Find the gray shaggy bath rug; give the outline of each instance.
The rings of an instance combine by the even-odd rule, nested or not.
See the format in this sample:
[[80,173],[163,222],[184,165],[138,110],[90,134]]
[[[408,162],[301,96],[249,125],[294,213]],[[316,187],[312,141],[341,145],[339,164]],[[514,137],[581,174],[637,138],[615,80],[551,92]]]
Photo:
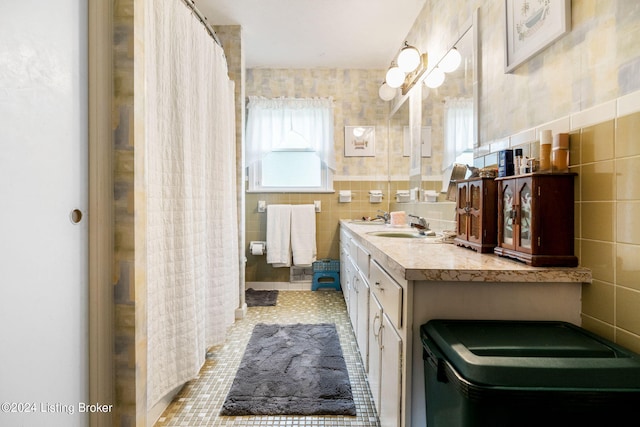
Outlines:
[[334,324],[304,324],[282,325],[256,324],[237,373],[220,414],[228,416],[251,415],[344,415],[355,416],[356,412],[347,370],[337,332]]

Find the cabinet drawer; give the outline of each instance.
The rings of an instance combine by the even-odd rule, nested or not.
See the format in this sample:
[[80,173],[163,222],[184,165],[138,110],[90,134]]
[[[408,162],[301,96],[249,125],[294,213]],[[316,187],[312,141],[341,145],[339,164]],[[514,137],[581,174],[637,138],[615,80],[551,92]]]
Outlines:
[[351,235],[342,227],[341,226],[340,233],[340,243],[345,245],[349,244],[348,243],[351,239]]
[[403,293],[403,288],[375,262],[370,262],[370,277],[371,289],[383,307],[383,311],[387,314],[392,323],[398,328],[402,328],[402,315]]
[[354,239],[350,239],[348,245],[348,252],[350,257],[356,262],[357,258],[357,245]]
[[363,248],[358,245],[356,247],[357,250],[356,261],[358,267],[363,274],[364,277],[368,279],[370,275],[370,254]]

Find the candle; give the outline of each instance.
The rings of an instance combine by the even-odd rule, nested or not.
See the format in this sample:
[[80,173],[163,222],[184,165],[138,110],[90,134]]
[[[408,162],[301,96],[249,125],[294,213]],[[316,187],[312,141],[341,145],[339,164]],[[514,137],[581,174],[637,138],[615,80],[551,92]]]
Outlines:
[[540,136],[540,170],[547,173],[551,168],[551,158],[552,138],[552,134],[551,130],[542,130]]

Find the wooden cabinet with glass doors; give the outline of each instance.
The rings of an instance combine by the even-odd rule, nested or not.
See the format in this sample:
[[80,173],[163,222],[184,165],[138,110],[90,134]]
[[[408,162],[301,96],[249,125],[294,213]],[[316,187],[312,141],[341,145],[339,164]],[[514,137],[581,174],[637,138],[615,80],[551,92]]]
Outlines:
[[453,240],[457,245],[467,247],[482,253],[493,252],[497,242],[497,184],[494,178],[474,178],[470,179],[457,181],[456,216],[457,237]]
[[571,173],[557,174],[532,173],[523,175],[500,178],[496,179],[498,186],[498,244],[495,250],[496,254],[517,259],[533,266],[566,266],[573,267],[578,265],[578,259],[574,254],[574,179],[576,174]]

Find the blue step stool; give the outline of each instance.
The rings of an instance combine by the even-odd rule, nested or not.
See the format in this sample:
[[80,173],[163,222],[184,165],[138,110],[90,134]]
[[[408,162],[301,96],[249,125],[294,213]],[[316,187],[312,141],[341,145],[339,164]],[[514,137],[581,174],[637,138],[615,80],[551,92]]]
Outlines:
[[338,291],[342,290],[340,286],[339,272],[337,271],[320,271],[318,272],[313,272],[312,291],[316,291],[320,288],[333,288]]
[[322,259],[317,261],[313,262],[313,272],[312,291],[316,291],[317,289],[326,287],[333,288],[338,291],[341,291],[339,275],[340,267],[340,260]]

